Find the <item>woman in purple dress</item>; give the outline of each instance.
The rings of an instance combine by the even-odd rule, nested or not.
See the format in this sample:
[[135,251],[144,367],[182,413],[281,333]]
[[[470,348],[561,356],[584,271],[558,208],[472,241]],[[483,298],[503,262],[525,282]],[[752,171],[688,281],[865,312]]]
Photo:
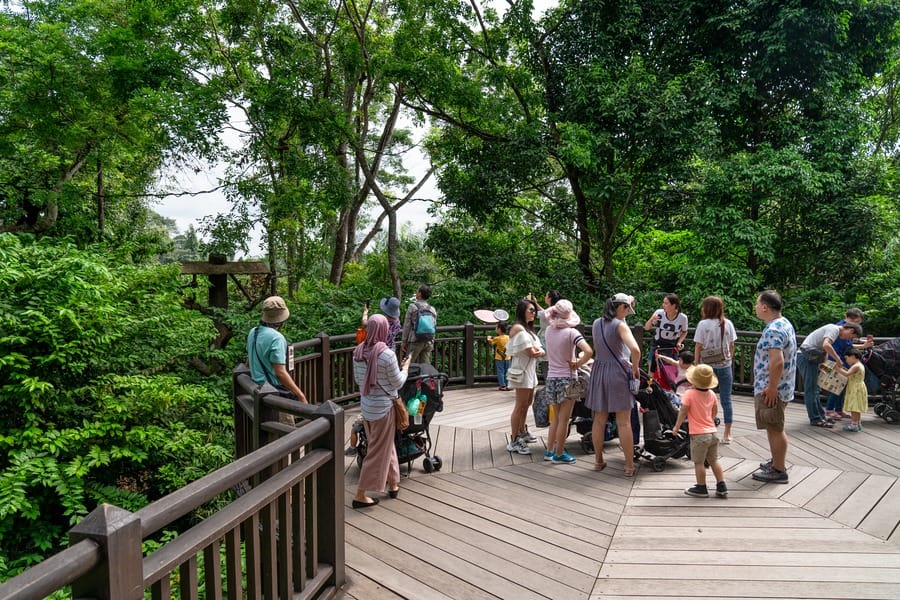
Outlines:
[[626,316],[634,313],[632,297],[621,292],[607,299],[603,316],[593,322],[592,333],[595,353],[585,405],[593,411],[592,435],[595,452],[595,470],[601,470],[606,467],[603,455],[605,428],[609,413],[615,413],[619,439],[625,458],[625,477],[633,477],[635,470],[631,413],[635,400],[629,382],[640,377],[639,367],[641,356],[641,350],[625,320]]

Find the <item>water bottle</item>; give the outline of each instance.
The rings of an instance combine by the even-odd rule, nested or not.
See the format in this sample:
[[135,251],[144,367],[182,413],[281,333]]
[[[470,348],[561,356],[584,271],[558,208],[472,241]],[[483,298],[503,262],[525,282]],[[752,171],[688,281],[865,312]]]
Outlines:
[[427,402],[427,398],[421,391],[417,394],[416,398],[419,402],[417,409],[417,411],[414,416],[413,419],[414,424],[421,425],[423,421],[423,416],[425,408]]
[[407,410],[409,415],[414,416],[418,414],[420,404],[420,400],[418,394],[408,401],[407,406]]

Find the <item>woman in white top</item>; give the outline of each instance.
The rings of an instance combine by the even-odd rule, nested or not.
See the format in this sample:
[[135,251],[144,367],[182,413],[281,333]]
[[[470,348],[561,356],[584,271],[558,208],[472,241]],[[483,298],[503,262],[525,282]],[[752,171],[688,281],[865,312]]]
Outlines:
[[398,396],[398,390],[406,381],[411,357],[407,356],[402,365],[398,366],[396,355],[389,345],[389,326],[387,318],[382,315],[374,315],[368,319],[366,339],[356,347],[353,353],[354,378],[361,391],[361,413],[368,443],[366,457],[362,464],[356,493],[352,503],[353,509],[366,508],[378,504],[378,498],[367,497],[367,492],[371,490],[382,492],[386,489],[390,498],[398,497],[400,476],[398,458],[394,441],[398,415],[408,423],[407,409]]
[[712,367],[718,381],[719,392],[725,426],[722,444],[731,444],[733,415],[732,402],[733,370],[732,360],[734,355],[734,346],[737,336],[732,322],[724,316],[724,302],[719,296],[708,296],[702,301],[701,308],[702,319],[697,325],[694,336],[695,348],[694,352],[695,364],[707,363]]
[[534,322],[538,309],[535,301],[525,298],[518,302],[516,313],[516,320],[509,333],[509,339],[506,352],[511,358],[510,366],[507,375],[508,383],[515,391],[515,403],[510,419],[511,433],[507,451],[522,454],[532,454],[527,444],[537,440],[527,432],[526,419],[528,409],[532,404],[537,383],[536,366],[537,358],[544,355],[544,350],[534,330]]
[[649,369],[651,373],[655,373],[657,369],[656,360],[657,351],[661,350],[674,359],[683,348],[683,343],[688,331],[688,316],[682,312],[678,294],[670,293],[665,295],[661,308],[656,310],[643,326],[646,331],[656,327],[654,336],[650,343],[649,354]]

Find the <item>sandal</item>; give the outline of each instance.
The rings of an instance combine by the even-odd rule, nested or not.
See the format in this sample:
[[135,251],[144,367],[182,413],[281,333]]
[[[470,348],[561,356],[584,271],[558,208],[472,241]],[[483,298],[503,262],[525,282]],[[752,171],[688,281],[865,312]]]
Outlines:
[[627,478],[633,478],[636,472],[636,467],[632,466],[631,468],[626,467],[624,471],[624,476]]
[[810,424],[812,425],[812,426],[824,428],[832,428],[834,424],[833,422],[830,422],[826,420],[819,420]]
[[593,468],[596,471],[600,471],[604,470],[607,466],[607,462],[606,461],[602,461],[600,462],[595,462]]

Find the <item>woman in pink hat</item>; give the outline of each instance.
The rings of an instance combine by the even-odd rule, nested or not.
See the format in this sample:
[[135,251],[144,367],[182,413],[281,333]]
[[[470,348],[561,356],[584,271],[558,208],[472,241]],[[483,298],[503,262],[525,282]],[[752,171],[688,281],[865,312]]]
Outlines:
[[555,406],[549,426],[547,450],[543,460],[557,464],[570,464],[576,461],[565,449],[565,442],[568,435],[569,423],[575,400],[566,396],[566,387],[574,383],[578,377],[578,369],[589,361],[593,355],[592,349],[577,327],[581,322],[570,301],[566,299],[560,299],[549,311],[549,324],[545,336],[548,365],[547,377],[545,381],[545,393],[549,404]]

